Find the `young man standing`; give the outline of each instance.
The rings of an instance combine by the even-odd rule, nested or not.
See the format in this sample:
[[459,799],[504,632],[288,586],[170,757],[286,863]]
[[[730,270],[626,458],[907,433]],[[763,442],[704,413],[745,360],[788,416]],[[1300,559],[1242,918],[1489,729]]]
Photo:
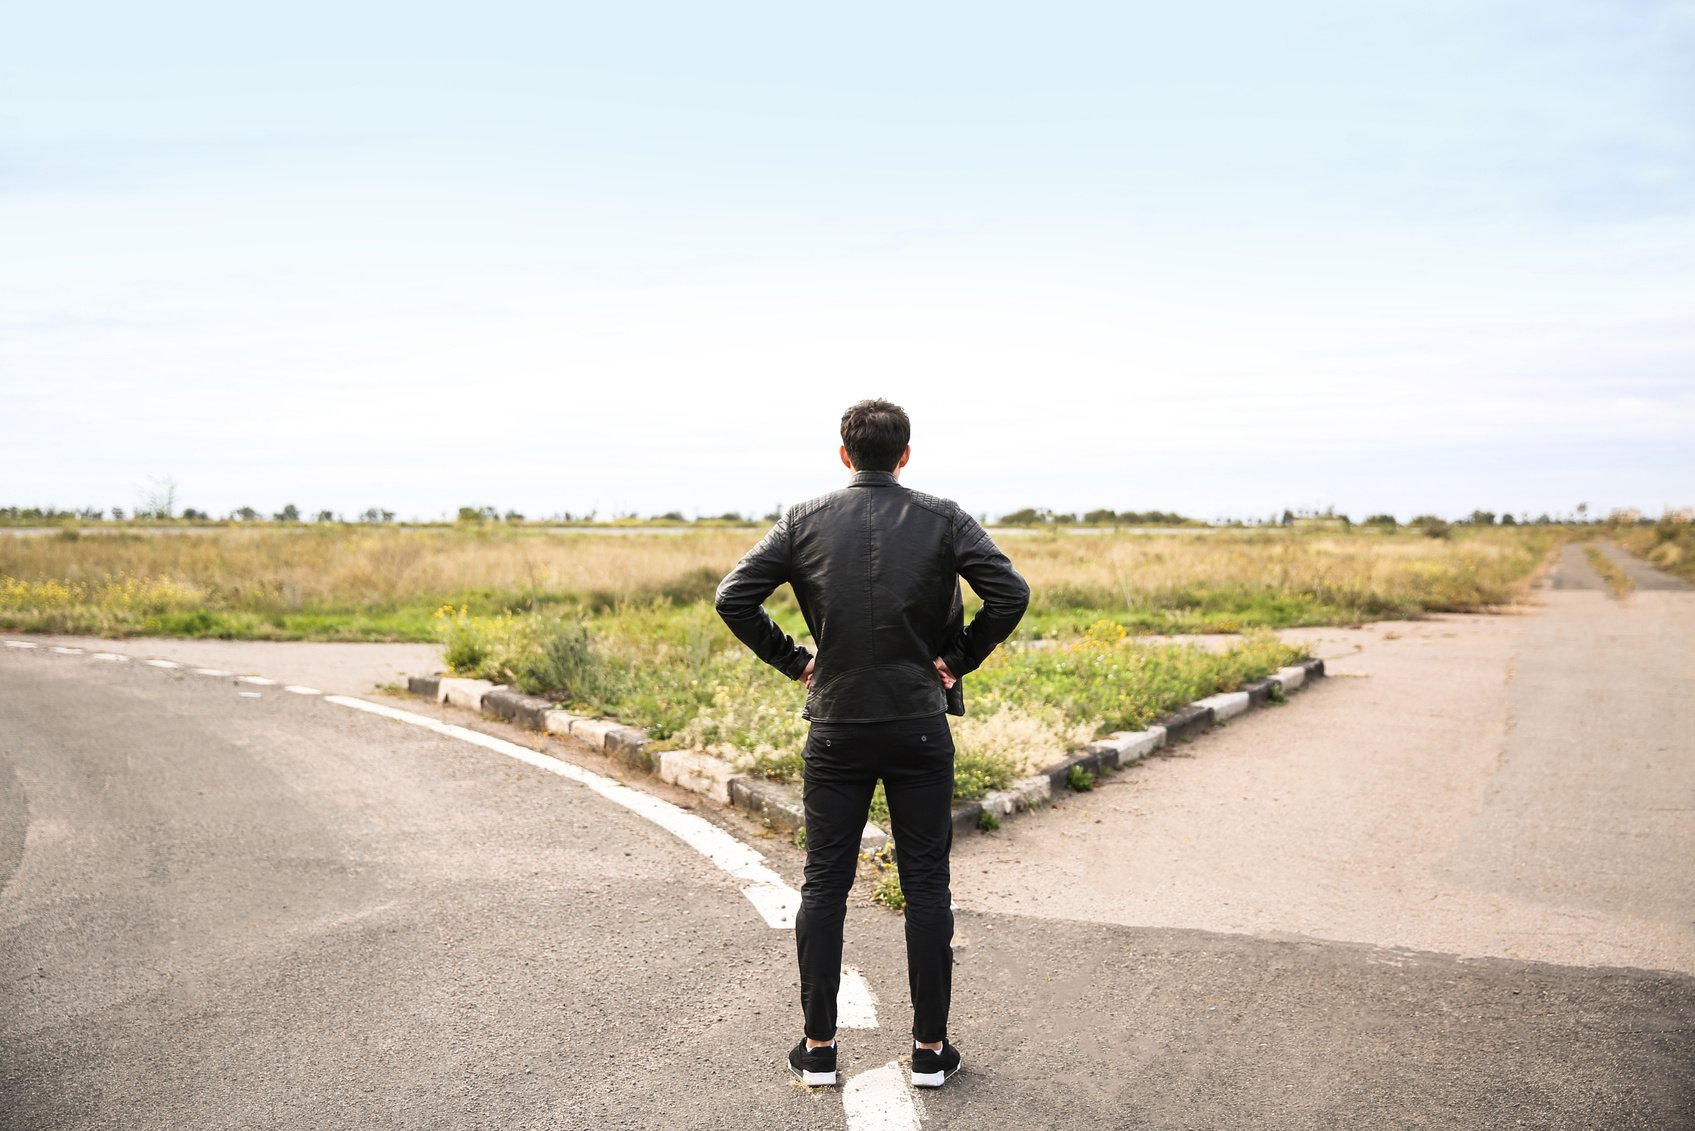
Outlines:
[[[792,507],[719,585],[715,607],[726,624],[759,658],[807,687],[803,788],[808,852],[796,933],[805,1032],[789,1056],[790,1069],[808,1085],[836,1084],[836,1016],[846,902],[856,871],[861,835],[876,782],[883,781],[902,888],[913,1022],[912,1084],[938,1087],[960,1067],[959,1054],[947,1040],[953,933],[949,863],[952,839],[953,745],[946,714],[964,715],[961,678],[975,669],[1015,628],[1028,605],[1029,587],[976,521],[953,502],[904,488],[897,481],[910,456],[910,423],[903,409],[882,399],[852,405],[842,416],[840,459],[854,473],[847,487]],[[815,657],[782,632],[761,605],[784,582],[790,584],[818,651]],[[966,626],[958,579],[964,576],[984,605]]]

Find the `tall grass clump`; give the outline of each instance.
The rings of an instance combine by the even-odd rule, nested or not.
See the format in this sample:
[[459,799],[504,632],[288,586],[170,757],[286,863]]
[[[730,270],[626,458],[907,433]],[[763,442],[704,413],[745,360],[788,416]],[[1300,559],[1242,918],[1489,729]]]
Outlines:
[[1670,518],[1665,518],[1651,525],[1619,526],[1614,531],[1614,536],[1625,549],[1653,565],[1685,579],[1695,581],[1695,524]]

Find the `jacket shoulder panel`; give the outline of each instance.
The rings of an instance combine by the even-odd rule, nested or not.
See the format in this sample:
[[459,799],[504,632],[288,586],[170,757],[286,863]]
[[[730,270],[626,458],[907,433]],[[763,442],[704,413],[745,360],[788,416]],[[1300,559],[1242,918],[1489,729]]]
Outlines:
[[915,490],[907,489],[907,497],[912,503],[950,519],[954,518],[963,512],[957,503],[952,500]]
[[849,493],[845,488],[794,504],[787,511],[785,517],[792,523],[811,514],[824,509],[839,501]]

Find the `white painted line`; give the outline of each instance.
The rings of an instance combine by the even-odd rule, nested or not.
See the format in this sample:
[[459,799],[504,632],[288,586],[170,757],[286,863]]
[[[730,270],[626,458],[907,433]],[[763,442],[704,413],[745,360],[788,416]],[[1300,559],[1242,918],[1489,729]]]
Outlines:
[[849,1131],[920,1131],[920,1116],[900,1061],[896,1060],[849,1079],[843,1089],[843,1101]]
[[301,695],[321,695],[323,693],[317,689],[300,685],[286,685],[284,690]]
[[576,782],[661,827],[683,841],[728,874],[748,884],[741,890],[772,928],[791,930],[800,895],[764,863],[763,855],[706,820],[614,780],[500,738],[424,716],[348,696],[329,695],[325,701],[417,726],[476,745]]
[[85,650],[79,647],[69,646],[51,646],[50,650],[56,653],[70,655],[78,655],[83,654]]
[[13,640],[3,641],[7,647],[22,649],[33,649],[38,647],[37,643],[29,641]]
[[743,893],[773,929],[793,929],[798,912],[800,897],[799,892],[779,880],[776,884],[755,884],[742,888]]
[[121,662],[127,662],[129,658],[125,655],[106,652],[96,652],[91,654],[91,658],[102,661]]
[[144,661],[146,664],[160,668],[174,669],[182,666],[174,661],[163,659],[149,659]]
[[194,668],[196,674],[212,677],[229,677],[235,673],[219,669],[209,668]]
[[876,1029],[878,1025],[875,1008],[875,998],[864,978],[856,968],[843,965],[837,1001],[839,1027],[858,1029]]
[[258,686],[275,686],[277,681],[263,677],[254,675],[243,675],[238,677],[238,681]]
[[250,691],[241,691],[237,693],[240,697],[257,698],[261,698],[263,693]]

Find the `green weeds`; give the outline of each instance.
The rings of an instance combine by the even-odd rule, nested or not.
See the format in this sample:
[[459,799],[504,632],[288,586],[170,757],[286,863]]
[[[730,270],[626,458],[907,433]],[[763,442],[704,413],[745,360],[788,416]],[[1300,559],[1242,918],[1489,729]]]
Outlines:
[[895,858],[895,846],[892,840],[874,852],[861,854],[861,860],[869,867],[872,877],[871,901],[895,911],[903,910],[906,903]]

